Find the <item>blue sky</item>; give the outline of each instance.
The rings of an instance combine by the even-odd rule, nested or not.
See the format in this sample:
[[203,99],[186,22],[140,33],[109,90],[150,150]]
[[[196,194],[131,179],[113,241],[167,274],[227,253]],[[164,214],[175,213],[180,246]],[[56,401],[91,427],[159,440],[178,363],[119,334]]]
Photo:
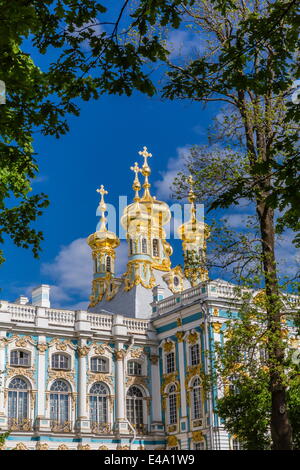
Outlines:
[[[181,160],[185,150],[190,145],[206,143],[206,131],[220,107],[212,102],[204,110],[199,104],[180,101],[163,101],[158,97],[151,98],[135,93],[132,97],[102,96],[98,101],[82,102],[80,118],[70,117],[70,133],[58,139],[36,135],[35,145],[40,171],[38,178],[33,183],[33,191],[47,193],[51,203],[35,226],[43,231],[45,239],[42,245],[42,252],[39,260],[34,259],[30,251],[17,248],[8,240],[5,246],[6,261],[1,267],[1,289],[0,298],[12,301],[22,294],[30,295],[31,288],[41,283],[53,284],[52,293],[53,306],[85,308],[88,300],[92,271],[90,250],[85,241],[88,235],[95,231],[97,222],[96,211],[99,200],[96,190],[102,183],[108,191],[107,202],[117,206],[119,195],[127,195],[130,203],[133,196],[132,186],[133,174],[129,168],[136,161],[143,162],[138,153],[145,145],[154,157],[150,160],[152,193],[165,200],[169,197],[169,183],[181,165]],[[237,207],[234,212],[230,210],[232,226],[241,228],[241,215],[245,210]],[[170,240],[175,250],[172,260],[174,265],[182,262],[180,241]],[[122,273],[126,259],[125,242],[122,242],[118,256],[118,270]],[[290,258],[294,256],[289,239],[285,239],[283,250]]]

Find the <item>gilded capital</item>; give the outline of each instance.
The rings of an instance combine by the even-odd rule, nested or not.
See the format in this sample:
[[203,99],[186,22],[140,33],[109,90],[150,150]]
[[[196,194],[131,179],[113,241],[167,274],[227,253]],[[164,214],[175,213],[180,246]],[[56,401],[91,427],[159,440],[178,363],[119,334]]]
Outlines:
[[177,339],[179,343],[183,342],[185,333],[184,331],[178,331],[176,334]]

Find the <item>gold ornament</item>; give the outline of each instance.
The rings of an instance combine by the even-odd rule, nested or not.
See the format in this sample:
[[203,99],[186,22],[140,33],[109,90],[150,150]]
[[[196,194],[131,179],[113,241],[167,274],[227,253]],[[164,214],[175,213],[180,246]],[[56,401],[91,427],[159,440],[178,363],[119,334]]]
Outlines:
[[219,333],[220,333],[222,327],[222,323],[220,322],[212,322],[212,325],[214,332],[218,334]]
[[188,344],[193,345],[197,343],[198,339],[198,334],[195,332],[193,332],[189,334],[187,338]]
[[68,446],[64,444],[60,444],[58,448],[56,449],[59,450],[69,450],[69,447]]
[[88,346],[84,346],[82,347],[78,347],[78,349],[77,349],[79,357],[84,357],[89,353],[90,349]]
[[89,444],[83,445],[84,444],[79,444],[78,446],[78,450],[91,450],[90,446]]
[[107,446],[103,445],[101,445],[98,450],[108,450],[109,448]]
[[48,347],[47,343],[38,343],[37,346],[37,348],[40,353],[44,353],[47,349]]
[[115,351],[115,357],[117,361],[122,361],[124,358],[126,354],[126,351],[123,349]]
[[28,448],[24,445],[25,444],[21,442],[17,444],[15,448],[12,449],[14,450],[28,450]]
[[192,441],[195,443],[203,441],[204,439],[203,433],[200,431],[196,431],[192,432]]
[[174,348],[174,343],[170,341],[166,341],[163,346],[164,351],[167,352],[171,352]]
[[155,365],[158,364],[159,356],[157,355],[151,355],[150,358],[151,364]]
[[185,334],[185,332],[183,331],[178,331],[176,334],[177,339],[179,343],[182,342],[183,342]]
[[176,436],[172,435],[173,436],[168,436],[167,439],[167,443],[168,447],[174,447],[178,446],[178,440]]
[[36,446],[36,450],[48,450],[49,448],[48,444],[46,443],[37,442]]
[[131,350],[130,354],[132,358],[137,358],[135,359],[141,358],[144,354],[144,350],[141,346],[141,348],[136,348]]

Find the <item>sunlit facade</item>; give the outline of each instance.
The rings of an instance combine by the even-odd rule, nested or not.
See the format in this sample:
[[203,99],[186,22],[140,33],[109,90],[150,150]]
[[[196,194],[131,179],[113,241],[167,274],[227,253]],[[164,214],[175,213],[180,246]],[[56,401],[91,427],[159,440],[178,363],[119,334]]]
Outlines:
[[[215,342],[223,342],[226,319],[237,316],[238,309],[234,305],[234,286],[223,280],[209,280],[205,265],[206,240],[209,234],[204,222],[196,220],[192,180],[189,198],[191,206],[190,220],[178,228],[184,253],[197,252],[202,263],[197,272],[189,267],[172,267],[170,258],[172,250],[163,227],[171,217],[168,205],[151,196],[149,178],[151,172],[148,163],[149,154],[145,148],[141,153],[144,160],[141,170],[137,163],[132,168],[135,175],[133,186],[135,194],[133,203],[125,208],[121,221],[127,236],[128,246],[127,270],[122,277],[115,276],[115,250],[119,243],[117,235],[107,230],[105,217],[106,207],[104,198],[107,193],[103,187],[99,188],[101,220],[98,231],[89,236],[87,241],[92,251],[94,273],[88,311],[55,309],[50,306],[49,286],[42,285],[34,289],[31,302],[23,296],[14,302],[0,301],[0,433],[9,430],[10,434],[5,443],[5,449],[52,450],[64,450],[191,449],[195,450],[218,449],[237,449],[239,445],[234,436],[229,436],[216,413],[216,401],[224,391],[213,388],[204,393],[203,374],[211,374],[213,365],[209,358],[213,354]],[[287,326],[292,341],[297,341],[291,326]],[[144,177],[144,185],[140,185],[139,174]],[[143,197],[138,193],[143,187]]]

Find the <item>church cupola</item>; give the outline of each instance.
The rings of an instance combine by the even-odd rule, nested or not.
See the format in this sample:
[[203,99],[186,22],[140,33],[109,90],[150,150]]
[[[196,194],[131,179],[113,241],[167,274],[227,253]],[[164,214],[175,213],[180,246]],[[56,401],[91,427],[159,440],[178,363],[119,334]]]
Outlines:
[[178,229],[178,234],[182,242],[184,257],[184,273],[186,277],[191,283],[192,286],[196,286],[200,282],[204,281],[208,279],[208,273],[206,267],[206,239],[208,238],[209,234],[208,226],[202,221],[197,220],[196,213],[195,202],[196,198],[193,187],[194,187],[194,182],[191,175],[188,180],[190,187],[188,198],[190,205],[190,213],[191,213],[189,221],[181,225]]
[[87,242],[92,249],[93,267],[93,276],[92,293],[90,299],[90,306],[96,305],[102,298],[105,293],[107,297],[111,297],[115,292],[117,287],[114,282],[115,268],[115,249],[119,246],[120,241],[116,234],[107,230],[106,224],[107,220],[105,214],[107,207],[105,203],[104,196],[109,193],[104,188],[102,184],[99,190],[97,189],[101,197],[99,205],[99,210],[101,215],[100,220],[100,225],[99,230],[89,236]]
[[[126,231],[127,235],[129,259],[125,275],[125,289],[130,290],[134,285],[141,284],[147,288],[152,288],[156,282],[153,273],[153,269],[164,271],[169,271],[171,265],[170,256],[172,253],[172,249],[170,245],[166,240],[166,234],[163,226],[170,221],[171,215],[169,207],[165,202],[159,201],[152,195],[151,196],[149,178],[152,173],[147,160],[153,156],[148,152],[146,147],[138,153],[144,158],[143,166],[139,168],[137,161],[131,169],[135,174],[134,182],[132,187],[135,192],[134,202],[125,208],[121,221],[123,227]],[[139,173],[145,178],[142,187],[139,180]],[[142,188],[145,190],[141,198],[139,192]]]

